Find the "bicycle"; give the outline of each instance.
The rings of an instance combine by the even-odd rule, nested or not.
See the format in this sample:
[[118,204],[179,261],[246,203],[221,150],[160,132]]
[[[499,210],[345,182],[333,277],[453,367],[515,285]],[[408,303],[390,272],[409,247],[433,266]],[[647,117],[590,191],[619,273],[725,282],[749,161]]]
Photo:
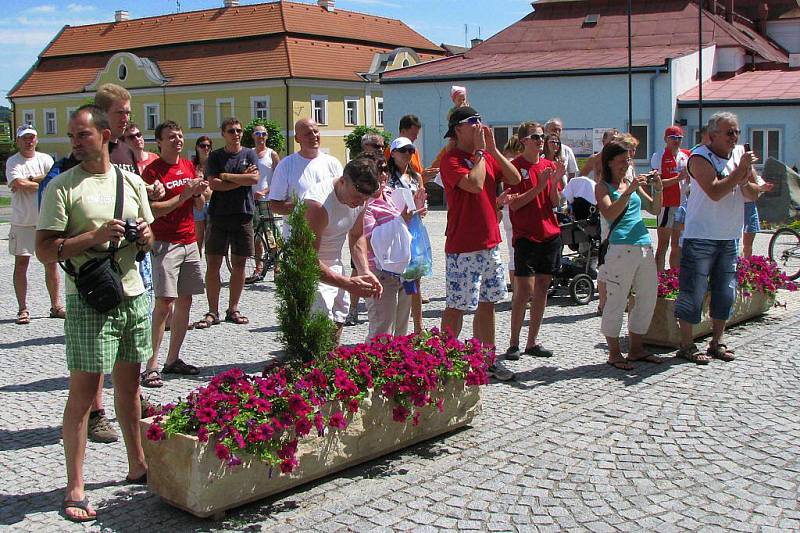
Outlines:
[[[254,255],[246,257],[245,266],[245,284],[252,284],[262,281],[266,276],[267,271],[276,267],[280,257],[280,235],[277,222],[283,217],[273,215],[268,202],[258,202],[256,206],[257,213],[254,219]],[[226,265],[229,271],[232,272],[231,254],[229,248],[226,254]]]
[[777,263],[779,267],[783,269],[786,275],[790,280],[794,280],[800,277],[800,234],[794,229],[788,226],[784,226],[775,231],[769,242],[768,252],[769,258]]

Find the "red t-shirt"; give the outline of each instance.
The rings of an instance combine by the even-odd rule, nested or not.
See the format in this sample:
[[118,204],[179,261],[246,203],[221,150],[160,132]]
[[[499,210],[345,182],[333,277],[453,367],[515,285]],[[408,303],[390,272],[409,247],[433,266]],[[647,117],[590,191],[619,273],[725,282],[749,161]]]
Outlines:
[[474,156],[456,148],[446,153],[441,159],[440,172],[445,191],[448,206],[447,219],[447,236],[445,246],[445,253],[465,253],[494,248],[501,242],[496,209],[496,181],[502,174],[502,170],[496,160],[488,153],[484,153],[486,174],[482,192],[477,194],[468,192],[458,187],[458,183],[468,174],[474,164]]
[[[190,244],[196,242],[193,212],[193,198],[189,198],[177,208],[164,216],[156,218],[151,227],[156,240],[179,244]],[[187,181],[196,177],[193,163],[180,157],[178,164],[172,165],[159,158],[146,166],[142,177],[146,183],[151,184],[157,181],[161,181],[165,189],[165,196],[162,201],[172,198],[181,194]]]
[[[512,226],[514,243],[521,237],[539,243],[548,241],[561,233],[552,203],[549,195],[553,185],[548,182],[544,189],[527,204],[516,210],[509,209]],[[540,183],[539,176],[546,168],[555,168],[555,163],[541,156],[535,165],[520,155],[511,162],[520,172],[522,180],[519,184],[508,187],[512,193],[521,194],[535,188]]]
[[[665,149],[662,153],[659,170],[660,170],[662,179],[667,179],[674,178],[680,175],[681,170],[687,166],[688,160],[690,153],[688,150],[680,149],[676,158],[670,151]],[[663,188],[662,207],[678,207],[681,203],[680,183],[677,182]]]

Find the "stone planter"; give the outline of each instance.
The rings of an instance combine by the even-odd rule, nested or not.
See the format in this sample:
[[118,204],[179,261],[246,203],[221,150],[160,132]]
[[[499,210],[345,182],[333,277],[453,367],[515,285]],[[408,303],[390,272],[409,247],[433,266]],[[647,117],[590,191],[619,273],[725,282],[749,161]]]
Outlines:
[[[650,327],[644,338],[646,344],[679,348],[681,336],[677,320],[674,316],[675,299],[658,298]],[[774,305],[775,298],[758,291],[753,293],[748,297],[743,296],[742,292],[738,290],[731,319],[726,324],[731,325],[745,321],[765,313]],[[693,338],[696,339],[712,333],[712,323],[709,313],[709,297],[707,296],[704,302],[701,322],[693,327]]]
[[376,458],[464,426],[480,411],[480,388],[475,386],[466,387],[460,379],[446,384],[440,394],[443,398],[443,413],[432,404],[420,410],[419,424],[415,426],[409,421],[401,423],[392,420],[392,409],[397,405],[381,395],[369,393],[357,414],[348,414],[349,426],[343,430],[328,429],[324,437],[318,437],[315,432],[299,440],[297,453],[298,465],[291,474],[285,474],[252,457],[242,455],[242,466],[228,468],[215,456],[213,439],[204,444],[191,435],[179,435],[157,442],[149,441],[144,435],[152,419],[142,420],[140,427],[145,455],[149,466],[148,487],[166,502],[199,517],[222,516],[226,510],[279,493],[330,474]]

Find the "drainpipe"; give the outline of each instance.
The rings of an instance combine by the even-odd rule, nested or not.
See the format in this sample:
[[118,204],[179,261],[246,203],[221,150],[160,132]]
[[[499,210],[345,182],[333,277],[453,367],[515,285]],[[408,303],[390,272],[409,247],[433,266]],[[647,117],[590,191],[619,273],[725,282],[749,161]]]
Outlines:
[[657,67],[655,74],[651,75],[649,82],[650,86],[650,127],[648,128],[650,140],[648,140],[651,151],[655,151],[655,141],[656,137],[655,132],[656,129],[655,124],[656,107],[655,98],[655,84],[656,80],[665,70]]
[[286,156],[291,155],[289,147],[292,141],[289,137],[290,126],[292,114],[292,110],[290,108],[290,100],[288,79],[284,77],[283,81],[285,89],[286,121]]

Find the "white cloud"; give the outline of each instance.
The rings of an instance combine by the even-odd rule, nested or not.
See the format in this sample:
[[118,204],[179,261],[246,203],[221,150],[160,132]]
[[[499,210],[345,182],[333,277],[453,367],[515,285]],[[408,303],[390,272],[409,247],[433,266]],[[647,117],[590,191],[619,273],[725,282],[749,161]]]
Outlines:
[[81,4],[71,3],[67,5],[67,10],[72,13],[82,13],[96,10],[95,9],[95,6]]
[[49,4],[44,4],[46,5],[41,5],[30,8],[27,11],[31,13],[55,13],[56,9],[55,5]]

